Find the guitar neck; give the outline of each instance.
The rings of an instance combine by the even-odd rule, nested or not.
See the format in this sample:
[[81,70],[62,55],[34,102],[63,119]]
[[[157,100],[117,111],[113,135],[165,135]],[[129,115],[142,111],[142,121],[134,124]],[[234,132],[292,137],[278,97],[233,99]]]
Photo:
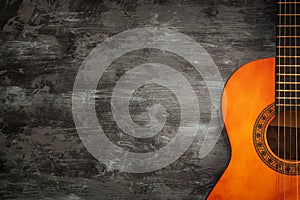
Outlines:
[[277,32],[276,39],[277,37],[276,66],[276,105],[277,111],[288,110],[298,110],[300,107],[300,0],[282,0],[277,2]]

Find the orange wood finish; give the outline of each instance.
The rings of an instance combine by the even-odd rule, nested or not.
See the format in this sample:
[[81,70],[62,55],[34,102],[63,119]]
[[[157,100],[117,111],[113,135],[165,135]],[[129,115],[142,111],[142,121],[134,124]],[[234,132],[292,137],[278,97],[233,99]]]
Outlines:
[[228,81],[225,87],[222,102],[222,109],[224,122],[228,135],[232,150],[230,163],[218,182],[210,194],[207,200],[295,200],[300,199],[300,180],[299,176],[291,176],[280,174],[270,168],[261,160],[256,152],[253,142],[253,130],[255,122],[260,113],[269,105],[275,101],[275,58],[268,58],[251,62],[238,69],[231,77]]

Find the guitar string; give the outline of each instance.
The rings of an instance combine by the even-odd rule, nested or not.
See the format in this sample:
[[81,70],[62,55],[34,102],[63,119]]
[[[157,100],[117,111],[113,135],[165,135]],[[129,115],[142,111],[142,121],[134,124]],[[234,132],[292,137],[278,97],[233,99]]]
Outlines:
[[[289,159],[292,160],[292,123],[291,125],[293,117],[292,114],[292,110],[293,104],[292,106],[292,102],[289,98],[290,105],[289,118],[289,154]],[[290,188],[290,197],[292,197],[292,181],[293,181],[291,176],[289,176],[290,182],[289,180]],[[290,82],[290,84],[289,88],[293,88],[294,85],[296,91],[297,88],[298,90],[297,84],[292,85],[292,81],[288,81]],[[295,8],[296,4],[290,4],[289,7],[289,13],[292,13],[292,9],[293,5]],[[289,24],[292,24],[292,15],[290,15]],[[294,57],[295,55],[295,63],[293,64],[296,64],[297,55],[295,51]],[[292,35],[292,28],[290,28],[289,33],[289,35]],[[289,55],[292,55],[292,49],[289,49]],[[289,44],[292,44],[292,39],[290,38]],[[290,59],[290,64],[292,64],[292,56]],[[296,68],[294,68],[294,73],[296,73]],[[292,92],[290,92],[290,97],[292,96]],[[294,23],[294,24],[296,28],[295,20]],[[295,40],[296,42],[296,37]],[[294,82],[296,83],[296,81]],[[296,92],[295,93],[296,95]]]
[[[298,121],[297,117],[298,103],[298,93],[295,93],[296,99],[295,116],[295,120],[296,126],[295,124],[296,144],[295,150],[296,156],[296,196],[297,200],[298,200],[299,187],[298,178],[298,132],[297,134],[298,128]],[[297,15],[296,17],[297,11],[297,5],[295,4],[294,6],[295,22],[295,26],[297,23]],[[299,71],[296,72],[297,69],[296,66],[298,63],[296,57],[295,60],[295,81],[298,81],[297,76],[297,72]],[[297,39],[295,39],[295,55],[297,55]],[[296,27],[294,31],[295,36],[297,36],[297,29]],[[295,0],[295,3],[298,1],[296,0]],[[298,85],[297,86],[298,88]]]
[[[298,83],[296,78],[297,70],[296,66],[297,64],[297,50],[296,48],[297,44],[297,40],[295,37],[294,46],[295,44],[294,53],[295,57],[294,64],[294,73],[295,75],[294,79],[295,83]],[[294,108],[295,112],[295,116],[292,116],[296,118],[297,112],[297,99],[296,97]],[[291,144],[292,139],[292,135],[290,130],[290,149],[291,149],[292,143]],[[290,185],[291,196],[293,195],[292,186],[292,182],[291,180]],[[295,0],[294,9],[294,14],[296,14],[296,6],[297,8],[296,1],[298,0]],[[297,23],[297,19],[295,15],[294,22],[295,27],[296,27]],[[295,28],[294,32],[295,36],[297,36],[297,28]],[[298,85],[295,84],[295,89],[298,89]],[[296,151],[296,163],[297,161],[297,149]],[[295,92],[294,95],[297,96],[297,92]],[[295,127],[297,133],[297,124]],[[298,193],[296,198],[298,199]],[[290,150],[291,154],[293,152]],[[290,179],[292,180],[291,176]],[[292,119],[291,117],[290,121]],[[297,143],[297,139],[296,142]],[[297,144],[295,145],[297,146]]]
[[[297,117],[298,101],[298,96],[297,92],[294,93],[295,97],[295,101],[294,108],[295,116],[294,114],[295,120],[295,127],[294,125],[295,131],[295,145],[296,161],[295,159],[296,167],[296,196],[297,200],[298,200],[298,158],[298,137],[297,133],[298,123]],[[294,31],[295,38],[294,45],[295,45],[294,50],[295,59],[294,62],[294,79],[295,83],[298,83],[297,76],[298,71],[296,67],[297,67],[298,62],[297,57],[297,29],[296,27]],[[295,19],[294,17],[294,22],[295,28],[297,24],[297,15],[296,17],[297,11],[297,6],[296,4],[297,0],[295,0],[294,9]],[[293,182],[292,181],[292,177],[290,175],[290,189],[291,197],[293,194],[293,190],[292,186]],[[292,144],[291,143],[292,139],[291,128],[290,130],[290,152],[292,152],[291,149]],[[299,85],[295,84],[295,89],[298,90],[298,86]],[[290,121],[292,119],[291,117]]]
[[[279,57],[277,58],[278,64],[278,75],[277,75],[279,82],[277,86],[278,91],[278,95],[280,98],[281,92],[280,94],[281,80],[281,65],[280,67],[281,61],[281,49],[282,45],[281,43],[281,39],[278,39],[279,46],[278,53]],[[277,132],[278,143],[277,150],[277,155],[279,155],[280,151],[280,147],[279,149],[280,143],[280,129],[279,125],[280,123],[280,119],[279,114],[280,110],[279,106],[276,106],[277,110],[278,121]],[[277,165],[278,165],[277,172],[278,186],[277,197],[278,195],[278,200],[280,200],[280,182],[279,165],[279,159]],[[279,4],[279,17],[278,24],[281,25],[282,17],[282,12],[281,14],[282,8],[282,4]],[[278,27],[278,35],[281,36],[281,29],[282,28]],[[279,100],[276,100],[277,104]]]
[[[298,200],[299,187],[298,178],[298,121],[297,117],[298,105],[298,93],[295,93],[296,99],[295,115],[296,123],[296,128],[295,126],[296,132],[296,150],[295,148],[296,154],[296,190],[297,200]],[[296,66],[298,63],[296,57],[295,59],[295,80],[298,84],[298,82],[296,70]],[[295,4],[294,9],[295,19],[295,24],[297,24],[297,15],[296,17],[297,11],[297,5]],[[297,39],[295,39],[295,52],[296,56],[298,54],[297,43]],[[297,28],[295,28],[295,36],[297,36]],[[297,0],[295,0],[295,2],[296,4]],[[298,88],[298,85],[297,86]]]
[[[288,147],[285,148],[289,148],[289,150],[287,149],[284,150],[288,151],[288,156],[287,154],[289,161],[291,158],[291,150],[290,152],[291,144],[291,117],[292,103],[289,99],[289,111],[288,108],[286,113],[290,116],[287,116],[287,123],[288,128],[286,131],[289,135],[290,136],[289,141],[285,141],[288,142],[290,142]],[[288,194],[291,198],[291,177],[289,176],[287,181],[288,183],[286,184],[290,184],[289,187],[289,191],[287,191],[287,196]],[[292,64],[292,56],[290,48],[287,53],[290,57],[287,59],[289,60],[288,63],[291,64]],[[292,85],[293,84],[289,83],[290,92],[289,93],[289,97],[293,96],[292,95]],[[286,11],[290,14],[292,13],[291,10],[291,6],[294,4],[290,3],[292,4],[288,4],[288,11]],[[289,19],[287,21],[288,24],[292,24],[291,18],[292,19],[291,15],[289,15]],[[291,28],[291,25],[288,31],[288,35],[291,35],[292,26]],[[288,44],[290,45],[292,40],[291,38],[288,38]],[[290,70],[291,69],[287,70],[290,71]],[[290,171],[286,172],[289,173],[289,172]],[[286,77],[285,80],[286,82]],[[286,136],[285,138],[287,139]],[[286,163],[286,158],[285,161]],[[290,80],[289,82],[291,82]]]
[[[285,163],[286,157],[286,124],[285,126],[286,120],[286,100],[286,92],[284,92],[283,96],[285,97],[283,101],[283,158],[284,162],[283,167],[283,171],[284,175],[283,180],[283,199],[286,199],[286,193],[285,195],[286,189],[285,187],[286,183],[286,175],[285,177],[286,171],[286,167]],[[285,0],[284,9],[284,13],[287,14],[287,8],[286,10],[287,5],[286,0]],[[285,14],[284,19],[284,25],[287,25],[287,18]],[[285,26],[284,29],[284,35],[286,36],[287,31],[286,28],[288,26]],[[283,51],[284,56],[286,56],[286,48],[284,48]],[[283,74],[286,74],[286,68],[283,68]],[[286,38],[283,39],[284,43],[284,46],[286,46]],[[286,65],[286,58],[283,58],[284,65]],[[283,89],[285,86],[286,85],[283,85]],[[285,79],[284,77],[284,81],[285,83]]]

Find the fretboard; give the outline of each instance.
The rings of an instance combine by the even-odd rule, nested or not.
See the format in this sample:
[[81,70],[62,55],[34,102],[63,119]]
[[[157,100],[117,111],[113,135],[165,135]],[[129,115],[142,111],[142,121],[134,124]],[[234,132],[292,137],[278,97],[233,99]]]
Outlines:
[[286,110],[289,109],[293,110],[298,109],[300,110],[300,0],[282,0],[277,2],[277,35],[276,70],[276,107],[278,111]]

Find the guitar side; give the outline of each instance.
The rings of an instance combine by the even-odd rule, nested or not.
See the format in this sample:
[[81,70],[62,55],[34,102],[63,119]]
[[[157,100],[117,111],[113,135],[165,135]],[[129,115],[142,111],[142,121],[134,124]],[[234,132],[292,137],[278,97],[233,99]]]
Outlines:
[[[256,151],[253,142],[253,130],[258,117],[264,109],[274,102],[275,96],[275,58],[268,58],[251,62],[238,69],[230,78],[225,86],[222,101],[222,106],[223,118],[232,150],[230,163],[218,182],[209,195],[207,200],[254,200],[296,199],[297,193],[300,199],[299,187],[300,181],[299,176],[291,176],[278,173],[269,167],[261,160]],[[299,183],[297,185],[297,178]]]

